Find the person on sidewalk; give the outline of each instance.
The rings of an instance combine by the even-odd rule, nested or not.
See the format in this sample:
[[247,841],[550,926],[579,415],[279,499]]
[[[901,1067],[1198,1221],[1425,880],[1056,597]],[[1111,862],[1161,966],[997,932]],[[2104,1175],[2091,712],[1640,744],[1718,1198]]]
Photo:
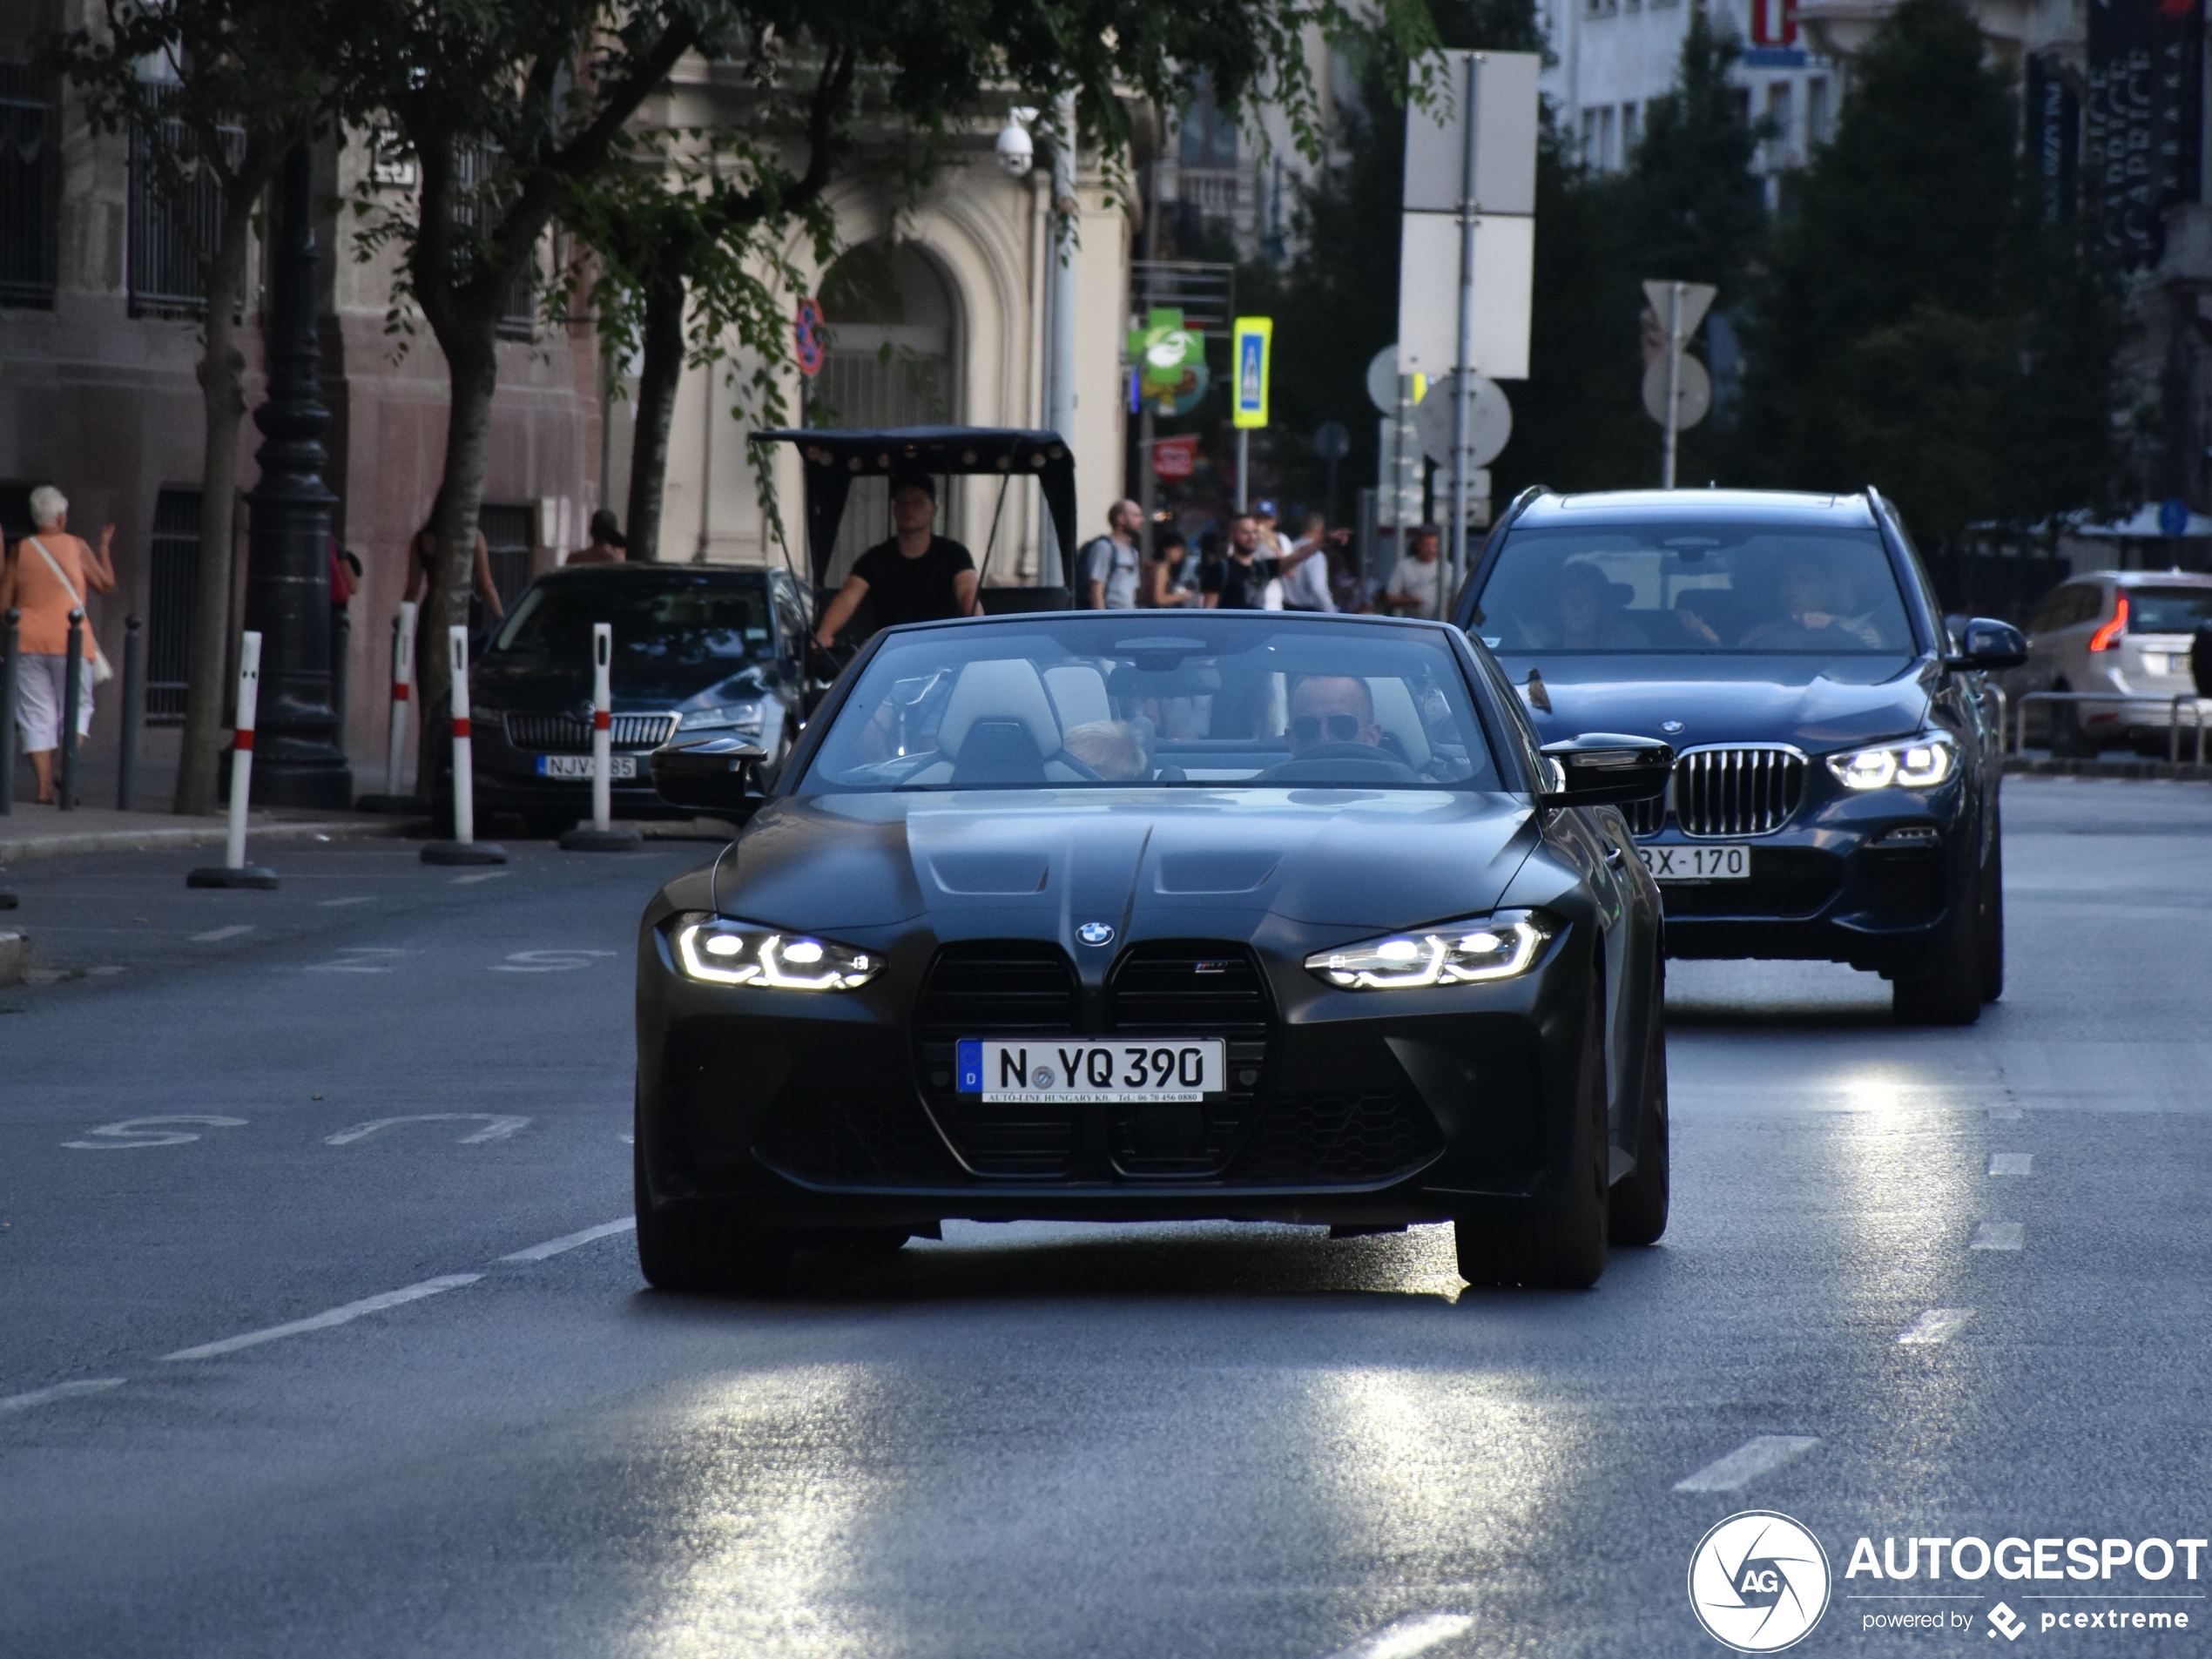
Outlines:
[[626,562],[626,540],[619,529],[616,516],[611,509],[603,507],[593,513],[590,524],[590,543],[585,548],[570,554],[565,563],[569,565],[591,565]]
[[1091,609],[1136,609],[1142,558],[1139,539],[1144,523],[1142,506],[1133,500],[1123,499],[1115,502],[1108,515],[1109,533],[1086,544],[1079,555],[1085,605]]
[[[425,523],[412,540],[409,576],[402,598],[408,602],[424,601],[418,614],[418,638],[415,660],[419,664],[424,660],[421,644],[431,609],[426,600],[437,550],[437,527],[443,510],[444,489],[442,484]],[[475,535],[472,590],[466,619],[473,656],[489,632],[487,612],[490,622],[503,620],[504,610],[490,567],[488,540],[480,528]]]
[[[57,489],[42,485],[29,496],[34,532],[10,549],[0,576],[0,614],[12,607],[20,610],[17,724],[36,775],[38,803],[55,803],[53,752],[59,745],[66,696],[69,612],[84,609],[87,591],[110,592],[117,582],[111,558],[114,525],[105,525],[97,553],[80,538],[66,533],[68,502]],[[89,735],[92,712],[95,663],[100,660],[88,616],[83,630],[78,733],[80,739]]]
[[968,617],[976,614],[979,577],[971,553],[963,544],[934,533],[936,507],[934,478],[926,473],[894,475],[889,494],[895,535],[864,551],[822,617],[815,636],[818,645],[828,651],[864,599],[873,597],[872,620],[876,630],[907,623]]
[[1442,618],[1445,592],[1440,553],[1440,528],[1426,523],[1412,531],[1409,548],[1394,566],[1379,600],[1379,609],[1387,615],[1435,619]]

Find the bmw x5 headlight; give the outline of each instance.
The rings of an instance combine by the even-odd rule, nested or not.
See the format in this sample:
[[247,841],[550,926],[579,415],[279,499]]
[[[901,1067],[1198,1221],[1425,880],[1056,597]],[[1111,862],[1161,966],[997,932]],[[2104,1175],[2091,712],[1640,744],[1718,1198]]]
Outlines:
[[1890,787],[1925,788],[1940,785],[1951,776],[1955,765],[1955,749],[1947,734],[1933,733],[1912,739],[1828,756],[1827,763],[1832,773],[1848,790],[1865,791]]
[[1507,911],[1440,927],[1415,931],[1314,954],[1305,960],[1308,970],[1341,988],[1362,989],[1407,988],[1495,981],[1518,976],[1531,967],[1556,928],[1548,917],[1533,911]]
[[708,983],[806,991],[850,991],[867,984],[882,971],[886,961],[880,953],[853,949],[814,936],[695,914],[680,918],[674,934],[678,958],[686,976]]

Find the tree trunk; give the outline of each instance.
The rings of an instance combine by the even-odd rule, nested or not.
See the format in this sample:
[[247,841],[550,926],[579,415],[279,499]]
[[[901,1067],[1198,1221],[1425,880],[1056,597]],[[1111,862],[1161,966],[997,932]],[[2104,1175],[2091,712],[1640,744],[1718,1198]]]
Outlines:
[[442,511],[437,522],[435,563],[424,596],[426,608],[417,661],[417,682],[421,685],[424,777],[442,775],[450,764],[450,724],[454,711],[448,627],[467,623],[474,580],[478,516],[488,469],[489,429],[497,381],[496,311],[487,307],[481,318],[471,314],[475,307],[462,307],[458,327],[439,331],[449,369],[450,415],[444,466]]
[[657,559],[672,418],[685,355],[684,325],[687,287],[680,273],[656,281],[647,293],[625,530],[628,558],[643,563]]
[[237,342],[235,317],[246,267],[253,212],[273,169],[274,145],[250,152],[240,170],[237,186],[226,197],[218,246],[206,273],[205,350],[197,371],[203,395],[205,424],[199,550],[191,610],[186,708],[173,810],[179,814],[205,815],[216,810],[232,610],[233,528],[241,421],[246,412],[242,383],[244,361]]

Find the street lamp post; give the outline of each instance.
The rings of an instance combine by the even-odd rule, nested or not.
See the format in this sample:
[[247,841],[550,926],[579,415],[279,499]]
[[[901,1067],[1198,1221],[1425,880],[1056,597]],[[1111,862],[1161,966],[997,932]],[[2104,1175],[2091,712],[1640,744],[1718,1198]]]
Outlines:
[[244,627],[263,636],[260,708],[251,784],[254,801],[273,805],[345,809],[353,802],[353,779],[332,705],[329,551],[336,499],[321,479],[327,455],[321,439],[331,418],[319,395],[316,324],[319,255],[314,235],[313,150],[303,141],[287,157],[280,179],[266,344],[269,395],[254,418],[266,440],[258,454],[260,479],[248,498],[250,518]]

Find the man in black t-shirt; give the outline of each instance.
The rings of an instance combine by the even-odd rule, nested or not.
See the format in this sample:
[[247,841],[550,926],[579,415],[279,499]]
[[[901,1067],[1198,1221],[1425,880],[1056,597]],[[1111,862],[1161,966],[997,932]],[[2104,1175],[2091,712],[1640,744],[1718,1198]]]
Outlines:
[[1318,536],[1281,556],[1255,557],[1260,539],[1259,526],[1251,515],[1240,515],[1231,522],[1229,556],[1220,563],[1202,572],[1202,604],[1205,608],[1263,609],[1266,583],[1321,551],[1325,542]]
[[971,553],[962,543],[934,534],[936,507],[934,479],[923,473],[893,476],[889,494],[895,536],[864,551],[821,618],[816,632],[817,643],[827,650],[864,598],[871,598],[875,627],[975,615],[978,577]]

